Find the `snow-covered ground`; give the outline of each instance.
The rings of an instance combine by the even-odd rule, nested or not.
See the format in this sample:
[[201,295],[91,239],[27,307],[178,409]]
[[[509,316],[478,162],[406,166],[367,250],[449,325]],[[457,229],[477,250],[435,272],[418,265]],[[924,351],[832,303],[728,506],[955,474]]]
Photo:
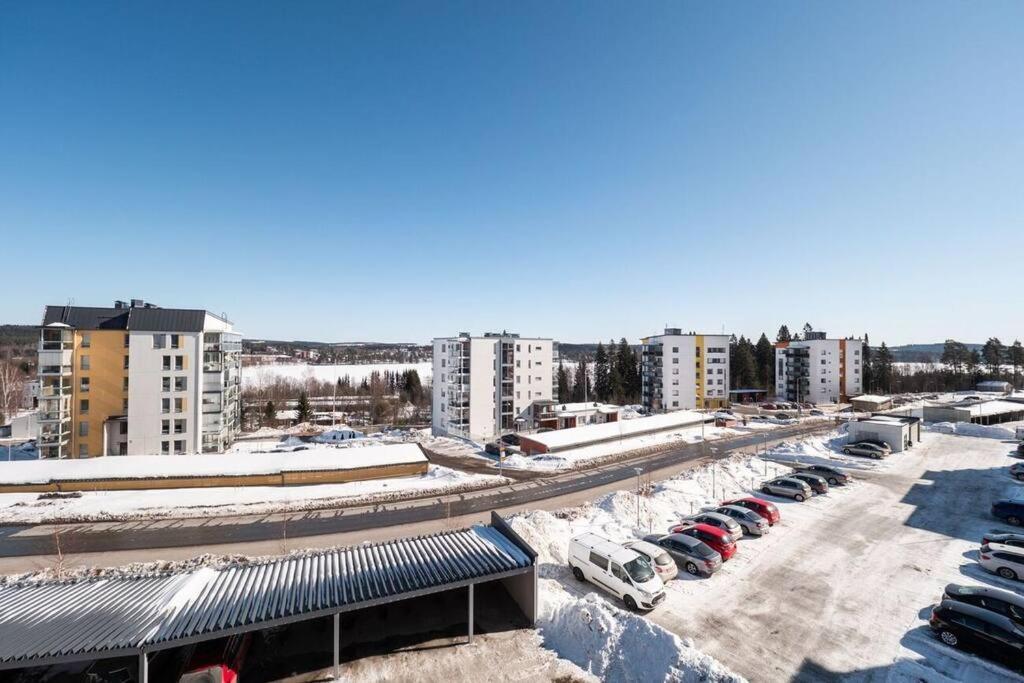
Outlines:
[[[991,499],[1020,493],[1020,487],[1005,472],[1011,445],[994,440],[926,433],[922,444],[880,462],[843,456],[831,448],[839,433],[781,446],[767,461],[739,455],[656,485],[648,496],[637,496],[627,491],[608,494],[589,505],[553,513],[536,511],[512,517],[511,524],[540,553],[542,602],[540,626],[546,645],[582,667],[613,678],[621,672],[620,661],[643,662],[646,680],[684,680],[695,659],[704,662],[690,644],[754,680],[829,679],[838,676],[885,681],[1024,681],[999,665],[942,646],[927,630],[927,615],[947,582],[983,583],[1019,592],[1021,587],[985,572],[976,565],[978,538],[986,531],[1003,527],[987,514]],[[783,519],[766,538],[741,541],[738,553],[710,580],[682,576],[667,585],[667,601],[645,617],[622,612],[618,603],[592,585],[575,582],[566,566],[567,543],[573,535],[590,530],[621,542],[667,526],[707,503],[752,491],[765,474],[788,469],[774,459],[824,460],[848,469],[859,463],[854,482],[801,504],[778,500]],[[601,634],[645,632],[642,638],[618,637],[612,657],[600,646],[589,646],[589,624]],[[650,627],[633,624],[645,618]]]
[[243,369],[242,376],[243,389],[258,389],[269,385],[280,379],[297,383],[302,383],[310,380],[335,382],[339,379],[348,376],[352,382],[357,383],[369,377],[373,372],[382,373],[386,372],[399,373],[412,369],[416,370],[422,383],[426,384],[432,375],[432,363],[428,362],[412,363],[345,364],[321,365],[299,363],[293,364],[277,364],[250,366]]
[[499,485],[509,481],[503,477],[467,473],[432,464],[425,475],[333,484],[284,487],[230,487],[84,492],[78,497],[47,498],[34,493],[0,494],[0,523],[32,524],[75,521],[97,521],[165,518],[206,517],[323,509],[337,506],[379,502],[401,498],[448,494]]

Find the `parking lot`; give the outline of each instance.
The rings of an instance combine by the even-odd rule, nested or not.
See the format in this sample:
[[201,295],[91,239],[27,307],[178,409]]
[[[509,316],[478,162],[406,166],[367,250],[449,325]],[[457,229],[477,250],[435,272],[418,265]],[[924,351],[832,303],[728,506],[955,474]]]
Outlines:
[[926,434],[922,442],[906,453],[894,455],[880,467],[857,473],[858,482],[802,504],[776,499],[784,522],[763,539],[743,540],[737,558],[711,579],[670,581],[667,601],[647,617],[682,637],[691,638],[698,648],[751,680],[829,680],[837,678],[860,680],[1024,680],[1000,666],[946,647],[937,641],[926,624],[930,611],[948,582],[988,585],[1020,593],[1024,585],[994,576],[975,564],[983,532],[1012,529],[989,516],[990,503],[997,498],[1017,496],[1022,486],[1007,475],[1012,444],[993,439]]

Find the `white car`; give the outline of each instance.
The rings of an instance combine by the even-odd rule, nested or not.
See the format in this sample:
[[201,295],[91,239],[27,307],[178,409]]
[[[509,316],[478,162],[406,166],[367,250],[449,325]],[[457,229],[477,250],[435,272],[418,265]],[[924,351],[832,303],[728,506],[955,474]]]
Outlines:
[[641,540],[625,542],[624,547],[633,550],[646,557],[659,577],[666,583],[678,575],[678,568],[676,562],[666,550],[652,543]]
[[1024,580],[1024,548],[1000,544],[988,544],[981,546],[979,557],[979,564],[985,569],[1006,579],[1017,580]]
[[584,533],[570,539],[568,564],[575,578],[581,581],[587,581],[622,599],[627,608],[650,610],[665,600],[664,582],[655,572],[647,558],[639,553],[593,533]]

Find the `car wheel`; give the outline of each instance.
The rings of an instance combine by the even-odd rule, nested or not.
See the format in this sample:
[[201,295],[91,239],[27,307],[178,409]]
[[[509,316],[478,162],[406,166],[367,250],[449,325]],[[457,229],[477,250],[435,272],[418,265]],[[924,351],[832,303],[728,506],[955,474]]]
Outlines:
[[997,574],[1003,578],[1012,580],[1016,580],[1017,576],[1016,572],[1008,567],[1001,567],[997,570]]
[[574,578],[579,581],[585,581],[585,577],[581,569],[578,567],[573,566],[572,571]]
[[828,483],[833,486],[837,486],[838,482],[836,478],[833,477],[828,479]]
[[699,574],[699,570],[695,563],[691,561],[686,563],[685,568],[688,573],[692,575],[696,575]]
[[959,641],[956,635],[952,632],[947,630],[940,631],[940,639],[946,644],[952,647],[958,647]]
[[806,499],[805,498],[802,494],[795,494],[794,499],[798,502],[802,502]]
[[767,494],[771,494],[771,491],[769,487],[765,486],[763,486],[761,490],[763,493]]
[[629,594],[624,596],[624,602],[627,608],[632,611],[637,611],[638,607],[635,601]]
[[1020,518],[1011,515],[1007,518],[1007,522],[1012,525],[1016,526],[1020,526],[1021,522]]
[[1015,475],[1018,480],[1020,481],[1024,481],[1024,472],[1020,472]]
[[842,451],[844,454],[848,455],[852,454],[851,453],[850,449],[846,448],[843,448]]

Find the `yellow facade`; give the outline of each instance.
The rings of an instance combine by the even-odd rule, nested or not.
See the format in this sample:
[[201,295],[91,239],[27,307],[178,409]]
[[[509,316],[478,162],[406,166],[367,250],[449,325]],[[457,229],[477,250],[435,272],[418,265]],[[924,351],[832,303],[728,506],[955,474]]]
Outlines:
[[[104,455],[104,424],[110,417],[126,415],[125,404],[128,394],[125,388],[125,378],[129,375],[124,363],[129,351],[125,341],[128,334],[123,330],[98,330],[82,331],[76,330],[74,336],[73,360],[72,431],[70,457],[92,457]],[[83,391],[83,381],[88,378],[88,391]],[[83,412],[83,401],[88,401],[88,410]],[[87,424],[86,435],[82,434],[83,424]],[[83,366],[83,358],[88,358],[87,366]]]

